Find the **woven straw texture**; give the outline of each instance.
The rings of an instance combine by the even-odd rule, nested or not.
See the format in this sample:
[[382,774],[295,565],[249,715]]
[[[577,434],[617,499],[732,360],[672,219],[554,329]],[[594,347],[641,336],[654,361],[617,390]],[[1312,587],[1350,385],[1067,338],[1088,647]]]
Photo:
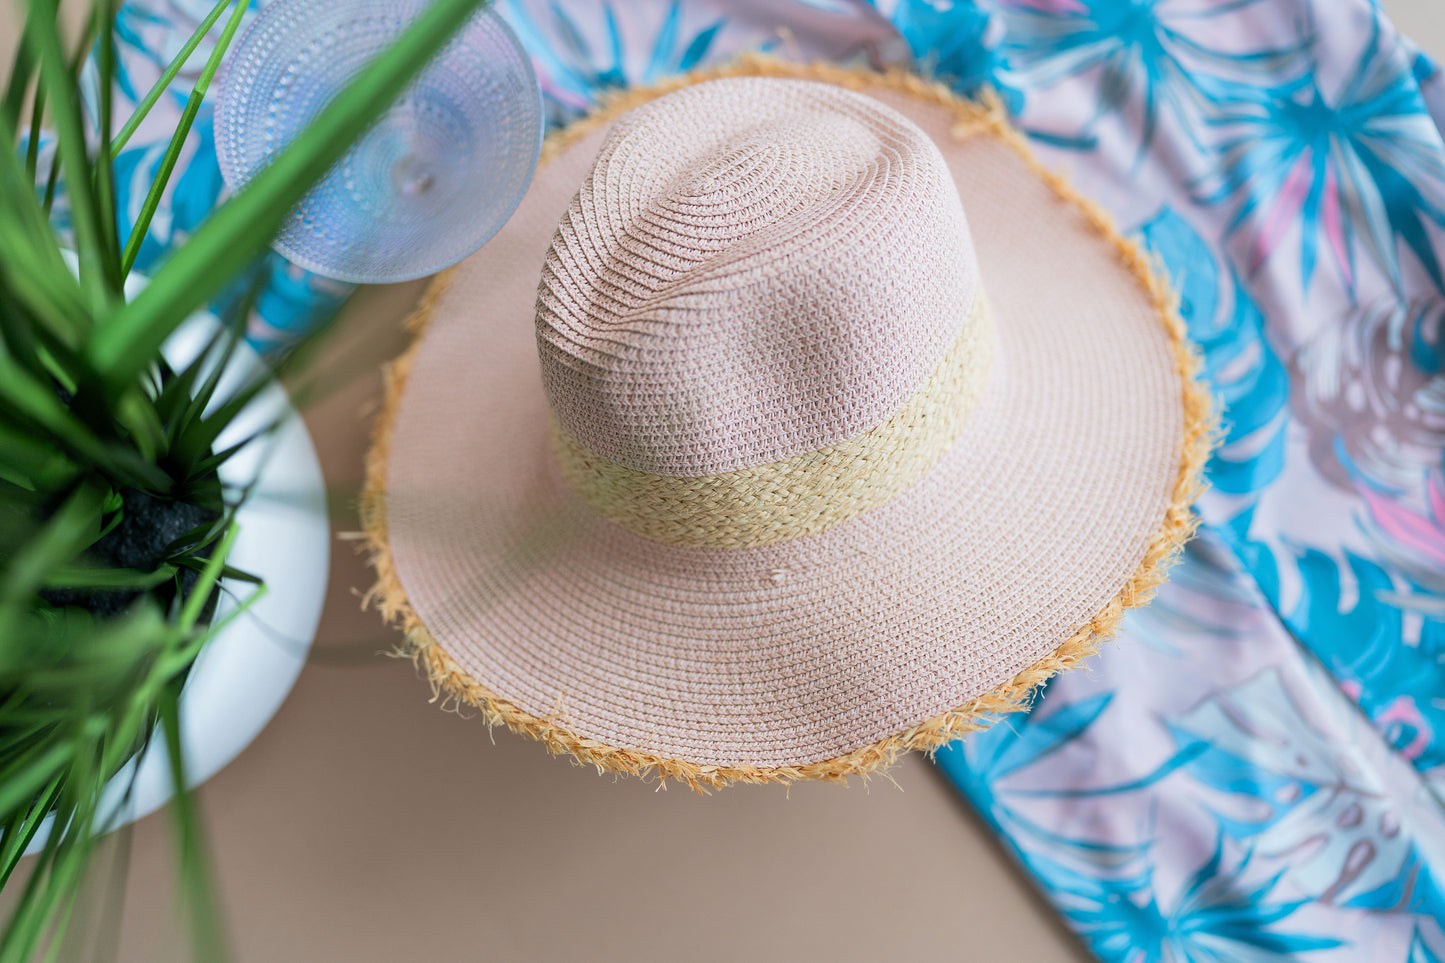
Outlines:
[[620,465],[659,475],[697,477],[772,463],[849,439],[880,424],[922,385],[967,324],[975,292],[976,268],[963,209],[945,161],[929,137],[874,100],[836,86],[762,78],[733,78],[724,83],[696,86],[637,108],[617,123],[561,223],[541,273],[537,320],[544,386],[561,427],[586,449]]
[[992,359],[992,326],[985,298],[978,294],[962,332],[927,381],[884,422],[846,440],[776,462],[700,477],[680,477],[647,473],[612,462],[586,450],[559,425],[553,432],[559,465],[568,483],[596,512],[632,532],[669,544],[738,548],[770,544],[822,530],[882,504],[924,476],[958,436],[986,382]]
[[[1210,407],[1166,285],[1102,214],[1037,165],[995,106],[975,106],[914,78],[753,60],[627,96],[548,143],[545,165],[512,221],[488,246],[435,282],[416,318],[417,341],[389,372],[388,404],[378,422],[362,509],[378,579],[370,598],[399,625],[440,692],[600,769],[679,778],[695,787],[810,778],[838,779],[883,765],[904,749],[934,747],[1025,704],[1033,685],[1081,661],[1112,633],[1125,608],[1145,603],[1193,526],[1189,511],[1211,436]],[[569,214],[617,118],[669,91],[717,76],[784,76],[851,88],[908,116],[937,148],[965,210],[979,270],[971,276],[968,241],[959,244],[955,293],[969,306],[980,284],[988,290],[995,334],[989,376],[953,445],[916,484],[871,510],[811,533],[752,548],[661,544],[601,517],[567,482],[557,461],[534,323],[538,286],[557,225]],[[787,427],[683,422],[677,437],[732,430],[726,458],[668,463],[687,444],[632,446],[590,436],[586,449],[660,475],[736,468],[813,449],[877,426],[934,372],[968,315],[955,317],[889,356],[909,372],[882,378],[874,409],[840,428],[835,414]],[[613,368],[641,385],[656,372],[635,363]],[[932,272],[918,265],[904,282],[926,288]],[[580,401],[567,432],[588,431]]]

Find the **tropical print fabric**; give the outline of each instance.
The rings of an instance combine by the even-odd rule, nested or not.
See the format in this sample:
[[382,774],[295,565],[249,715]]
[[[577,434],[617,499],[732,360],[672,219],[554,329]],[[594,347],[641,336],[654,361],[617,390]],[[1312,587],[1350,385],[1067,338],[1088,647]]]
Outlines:
[[[1087,946],[1104,961],[1445,961],[1445,492],[1441,447],[1445,437],[1445,139],[1445,77],[1394,30],[1373,0],[601,0],[498,0],[538,67],[550,123],[565,123],[609,91],[758,49],[797,58],[912,64],[967,93],[991,85],[1044,159],[1109,208],[1169,269],[1227,418],[1201,510],[1207,527],[1152,608],[1130,615],[1120,642],[1088,671],[1055,679],[1033,710],[939,753],[939,766],[996,831]],[[140,97],[211,0],[130,0],[116,30],[125,72],[117,99]],[[224,197],[206,108],[183,155],[184,173],[164,200],[139,263],[154,264]],[[283,346],[349,290],[271,258],[256,268],[268,280],[249,327],[259,347]],[[118,178],[138,206],[185,96],[184,83],[121,155]]]
[[[996,829],[1085,943],[1104,961],[1445,960],[1445,868],[1445,581],[1445,379],[1441,379],[1442,241],[1445,237],[1445,142],[1428,109],[1439,74],[1367,0],[994,0],[976,3],[879,2],[937,74],[962,90],[992,83],[1044,158],[1105,204],[1171,270],[1210,382],[1225,405],[1224,442],[1212,461],[1201,511],[1208,528],[1151,609],[1130,616],[1120,645],[1091,671],[1055,679],[1032,713],[939,753],[940,767]],[[969,45],[931,38],[972,36]]]
[[530,54],[539,77],[550,123],[557,127],[586,112],[609,91],[630,86],[644,85],[751,50],[795,60],[866,61],[878,65],[909,62],[910,50],[883,16],[866,4],[831,0],[606,0],[555,2],[551,0],[499,0],[499,9]]
[[938,753],[937,764],[999,835],[1081,939],[1102,961],[1212,963],[1299,960],[1422,963],[1444,959],[1445,894],[1439,874],[1445,863],[1445,813],[1414,767],[1370,725],[1324,668],[1296,643],[1219,539],[1208,532],[1196,541],[1153,605],[1129,616],[1117,646],[1091,669],[1055,679],[1029,716],[1008,720]]

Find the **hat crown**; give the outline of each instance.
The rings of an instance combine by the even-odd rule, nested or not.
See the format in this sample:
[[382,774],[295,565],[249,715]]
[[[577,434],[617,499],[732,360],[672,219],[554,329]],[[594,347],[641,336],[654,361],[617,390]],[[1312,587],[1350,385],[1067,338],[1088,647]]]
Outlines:
[[930,138],[898,112],[854,92],[814,82],[738,78],[693,85],[633,111],[617,123],[556,233],[544,267],[536,313],[544,385],[558,424],[583,447],[620,465],[658,475],[697,477],[768,464],[858,436],[884,421],[928,380],[968,322],[978,286],[975,258],[961,203],[945,162]]

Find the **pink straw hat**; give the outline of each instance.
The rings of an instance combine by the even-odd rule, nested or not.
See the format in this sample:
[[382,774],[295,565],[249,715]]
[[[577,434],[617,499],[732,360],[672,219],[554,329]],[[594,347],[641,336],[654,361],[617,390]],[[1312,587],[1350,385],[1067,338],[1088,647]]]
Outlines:
[[1025,705],[1032,687],[1090,655],[1128,607],[1144,604],[1193,526],[1189,509],[1210,437],[1209,405],[1165,284],[1096,209],[1038,166],[999,113],[912,78],[756,60],[629,95],[550,141],[541,170],[511,221],[486,247],[436,281],[416,318],[416,342],[393,366],[362,507],[379,580],[371,596],[406,635],[440,692],[600,769],[676,777],[694,786],[848,776],[886,763],[902,749],[934,747]]

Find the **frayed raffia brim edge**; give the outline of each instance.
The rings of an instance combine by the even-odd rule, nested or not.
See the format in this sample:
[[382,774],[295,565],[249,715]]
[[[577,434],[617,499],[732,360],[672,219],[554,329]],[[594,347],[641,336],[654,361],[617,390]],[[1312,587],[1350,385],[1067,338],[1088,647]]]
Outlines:
[[378,579],[362,601],[404,632],[403,652],[426,669],[436,699],[477,708],[489,725],[500,724],[544,744],[552,754],[567,753],[600,771],[679,780],[697,791],[739,783],[789,783],[808,779],[838,782],[888,766],[905,750],[929,751],[991,724],[999,714],[1028,709],[1034,690],[1053,675],[1079,666],[1115,634],[1125,610],[1147,604],[1198,523],[1190,508],[1202,488],[1202,471],[1217,434],[1211,397],[1199,380],[1200,363],[1177,312],[1177,296],[1140,246],[1120,235],[1102,208],[1073,191],[1062,178],[1041,166],[993,96],[976,103],[959,98],[946,88],[902,71],[879,73],[820,64],[802,65],[749,55],[719,68],[685,74],[654,86],[620,92],[595,113],[548,137],[542,152],[542,164],[601,125],[650,100],[693,83],[724,77],[767,76],[812,79],[852,89],[889,88],[948,109],[955,117],[952,135],[960,140],[986,132],[1012,147],[1043,182],[1080,209],[1090,223],[1110,240],[1150,296],[1172,344],[1176,371],[1181,381],[1184,432],[1177,477],[1163,523],[1150,542],[1136,571],[1113,600],[1050,654],[981,696],[895,735],[834,758],[796,766],[770,767],[704,765],[613,746],[575,734],[561,718],[533,716],[469,676],[429,633],[407,599],[390,554],[385,513],[385,478],[397,411],[420,339],[452,271],[443,272],[432,282],[407,324],[415,340],[410,348],[384,369],[385,403],[375,422],[360,507],[366,546]]

